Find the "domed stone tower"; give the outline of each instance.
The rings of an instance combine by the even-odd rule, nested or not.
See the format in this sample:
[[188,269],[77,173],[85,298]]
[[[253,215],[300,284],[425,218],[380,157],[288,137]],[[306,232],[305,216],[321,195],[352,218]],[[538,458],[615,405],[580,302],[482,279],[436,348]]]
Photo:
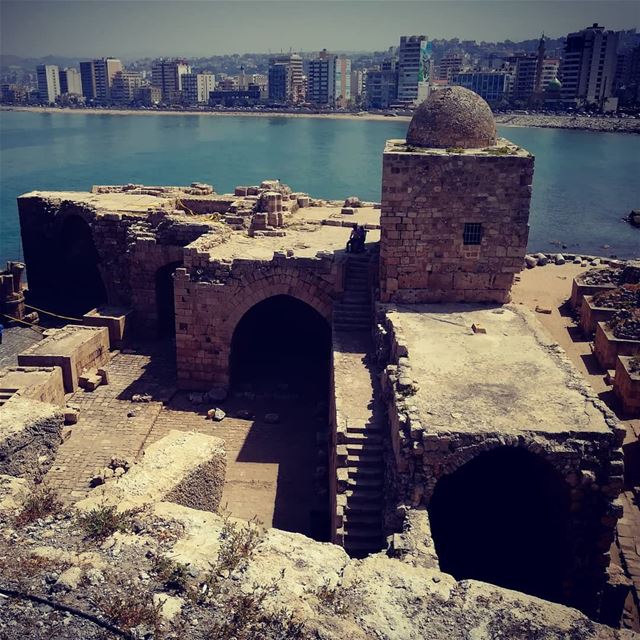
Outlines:
[[527,244],[529,209],[534,160],[531,154],[508,141],[497,137],[495,122],[489,105],[477,94],[461,87],[454,87],[434,91],[416,110],[409,126],[406,140],[388,140],[383,157],[380,260],[380,295],[383,302],[413,303],[432,302],[508,302],[515,273],[522,269]]

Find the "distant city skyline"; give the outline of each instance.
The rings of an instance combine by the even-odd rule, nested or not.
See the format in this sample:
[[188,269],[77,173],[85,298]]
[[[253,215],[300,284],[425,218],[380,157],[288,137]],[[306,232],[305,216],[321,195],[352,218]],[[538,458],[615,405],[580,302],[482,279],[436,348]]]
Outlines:
[[400,35],[425,34],[429,39],[452,38],[490,42],[538,38],[542,32],[553,39],[598,22],[608,29],[619,30],[637,28],[640,23],[639,3],[630,1],[464,0],[409,2],[402,0],[373,1],[367,0],[305,0],[291,1],[253,0],[230,2],[179,0],[167,2],[152,0],[72,1],[0,0],[0,53],[25,57],[60,56],[75,58],[111,55],[127,59],[163,56],[201,57],[249,52],[313,51],[325,48],[338,51],[378,51],[397,45]]

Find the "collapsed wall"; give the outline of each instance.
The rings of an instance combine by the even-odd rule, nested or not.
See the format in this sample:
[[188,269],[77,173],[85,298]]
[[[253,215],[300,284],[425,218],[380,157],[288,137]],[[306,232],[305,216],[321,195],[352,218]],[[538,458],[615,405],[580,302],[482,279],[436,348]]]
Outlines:
[[41,477],[51,465],[61,440],[61,435],[64,422],[63,412],[59,407],[31,399],[14,396],[0,408],[0,474],[32,479]]

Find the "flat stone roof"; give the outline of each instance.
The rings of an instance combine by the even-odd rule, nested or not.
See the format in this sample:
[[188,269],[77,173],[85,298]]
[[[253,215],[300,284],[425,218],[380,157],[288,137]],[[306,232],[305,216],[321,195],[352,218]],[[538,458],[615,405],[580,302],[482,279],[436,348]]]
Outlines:
[[[406,341],[413,378],[418,382],[419,390],[408,401],[417,408],[426,431],[483,432],[502,432],[510,434],[537,432],[551,434],[574,433],[606,433],[610,431],[604,415],[594,403],[597,398],[565,356],[563,350],[547,335],[531,312],[519,306],[489,307],[462,304],[397,306],[388,307],[387,314],[395,330],[400,332]],[[487,333],[475,333],[472,328],[473,323],[485,329]]]
[[21,355],[67,356],[70,356],[75,349],[80,346],[100,332],[104,332],[106,328],[102,327],[93,327],[73,325],[66,325],[59,329],[55,329],[42,340],[32,345],[23,351]]
[[18,196],[22,198],[38,197],[46,199],[61,199],[84,204],[106,212],[139,213],[146,213],[149,208],[165,205],[172,208],[176,197],[160,197],[146,194],[106,193],[98,194],[89,192],[73,191],[32,191]]
[[[339,213],[341,207],[315,207],[300,209],[288,218],[289,225],[276,230],[286,232],[283,236],[258,235],[251,237],[241,232],[234,232],[221,243],[217,244],[210,249],[211,259],[220,260],[246,259],[271,260],[275,251],[286,252],[291,249],[296,257],[315,257],[319,251],[331,252],[344,250],[351,232],[351,227],[328,224],[322,224],[323,219],[338,223],[379,225],[380,211],[371,207],[357,209],[355,215],[343,215]],[[380,230],[371,228],[367,234],[367,243],[378,242],[380,238]]]

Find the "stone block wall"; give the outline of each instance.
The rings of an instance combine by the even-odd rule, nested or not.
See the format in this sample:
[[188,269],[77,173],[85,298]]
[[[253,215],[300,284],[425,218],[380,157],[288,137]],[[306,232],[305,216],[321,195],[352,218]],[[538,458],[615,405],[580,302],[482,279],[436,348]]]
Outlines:
[[[406,146],[403,141],[389,141],[383,157],[380,268],[380,295],[383,302],[413,303],[446,301],[507,302],[514,275],[521,270],[527,245],[529,208],[534,158],[520,149],[499,156],[483,150],[446,150],[415,149]],[[480,244],[463,244],[465,222],[483,225]]]
[[390,441],[386,467],[386,509],[385,522],[387,534],[400,533],[405,526],[406,514],[412,510],[428,508],[438,481],[483,453],[501,447],[521,447],[549,462],[565,479],[570,497],[568,538],[572,548],[571,556],[572,562],[565,588],[566,602],[592,615],[598,610],[607,578],[607,569],[610,561],[609,550],[614,539],[616,523],[622,512],[618,497],[623,487],[623,456],[621,447],[626,431],[618,425],[614,416],[585,384],[579,391],[601,409],[610,428],[610,433],[555,433],[521,432],[517,435],[484,431],[476,433],[432,430],[428,423],[429,416],[420,414],[412,401],[417,383],[412,376],[411,359],[406,340],[400,331],[383,312],[379,317],[375,335],[378,360],[384,368],[382,379],[382,391],[388,414]]
[[274,295],[290,295],[308,304],[329,321],[332,315],[333,299],[337,295],[340,267],[335,263],[333,254],[321,253],[313,258],[296,258],[277,251],[270,261],[246,259],[218,260],[210,256],[209,252],[192,246],[185,251],[185,267],[177,270],[175,280],[177,383],[184,389],[206,389],[215,384],[229,384],[229,360],[234,330],[243,315],[257,303]]
[[101,302],[111,305],[130,308],[134,311],[133,324],[138,330],[151,330],[155,328],[157,318],[155,280],[158,270],[168,265],[179,266],[183,260],[183,248],[204,234],[211,232],[217,225],[201,220],[191,220],[183,215],[154,210],[141,214],[99,211],[86,203],[58,198],[52,195],[27,195],[18,199],[23,247],[28,270],[30,293],[36,299],[56,300],[56,292],[63,292],[65,287],[65,275],[58,266],[67,258],[62,255],[61,243],[64,221],[70,217],[77,216],[86,223],[97,254],[97,264],[106,292],[106,300]]

